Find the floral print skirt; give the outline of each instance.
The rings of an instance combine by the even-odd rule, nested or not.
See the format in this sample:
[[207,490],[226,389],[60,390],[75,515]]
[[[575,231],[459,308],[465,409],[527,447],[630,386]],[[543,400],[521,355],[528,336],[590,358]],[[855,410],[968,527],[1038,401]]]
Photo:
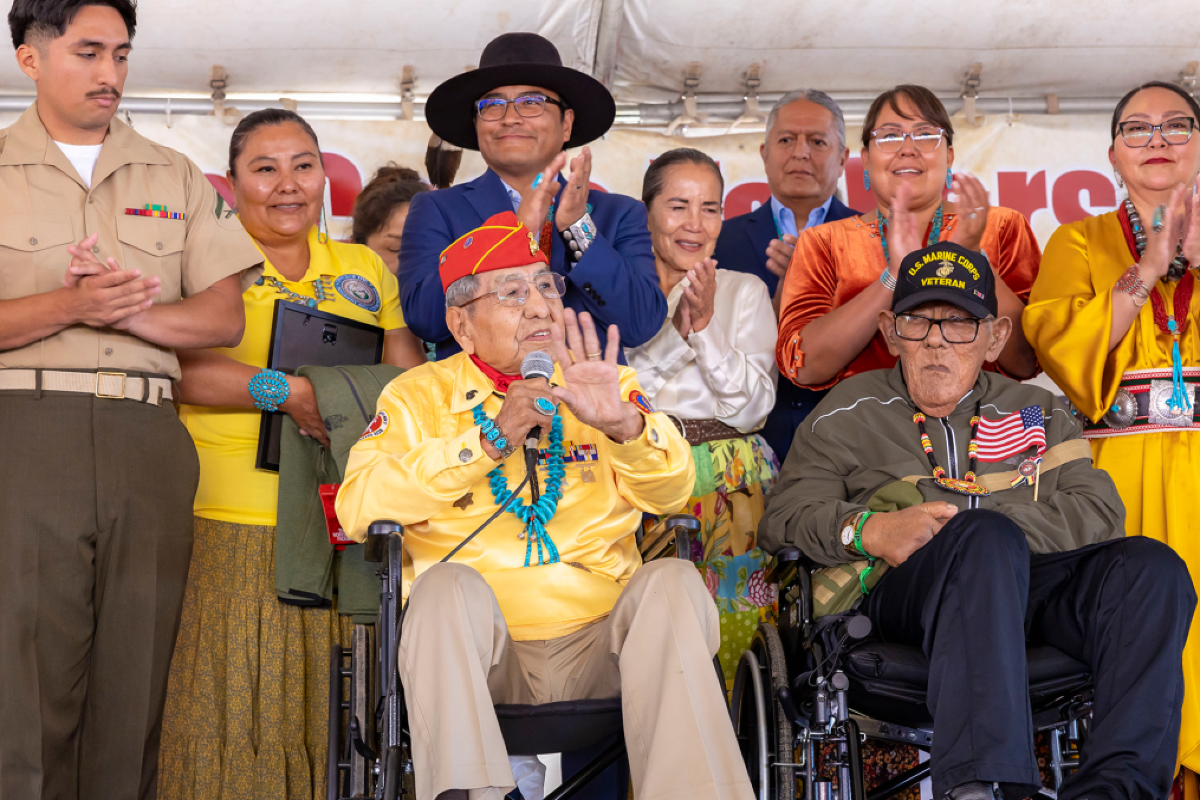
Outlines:
[[765,576],[769,557],[757,547],[757,527],[764,510],[764,492],[770,488],[779,470],[779,461],[762,436],[750,436],[711,442],[691,447],[696,471],[696,482],[684,512],[693,514],[702,522],[701,536],[692,543],[692,559],[700,570],[720,612],[722,638],[719,659],[729,688],[742,652],[747,649],[759,622],[771,619],[776,605],[775,588],[766,583]]

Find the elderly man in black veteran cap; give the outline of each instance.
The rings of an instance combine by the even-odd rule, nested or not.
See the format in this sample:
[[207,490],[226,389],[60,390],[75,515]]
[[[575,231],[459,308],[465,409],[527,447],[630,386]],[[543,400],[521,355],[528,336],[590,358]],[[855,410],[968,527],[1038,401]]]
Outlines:
[[[891,310],[880,312],[879,327],[898,363],[896,368],[865,373],[838,384],[803,423],[760,524],[760,542],[769,550],[795,545],[820,565],[856,562],[873,565],[861,607],[882,639],[921,647],[929,658],[928,706],[935,722],[932,751],[935,798],[1023,798],[1041,786],[1033,744],[1025,655],[1026,640],[1051,644],[1091,668],[1095,687],[1094,718],[1080,769],[1065,783],[1059,798],[1165,798],[1174,772],[1183,690],[1180,658],[1196,600],[1186,569],[1169,547],[1145,537],[1124,538],[1124,507],[1108,474],[1092,467],[1079,422],[1050,392],[980,369],[998,356],[1010,332],[1010,321],[998,316],[993,273],[984,255],[942,242],[904,258]],[[871,514],[871,501],[886,495],[902,510]]]
[[[456,146],[480,152],[488,168],[482,177],[462,185],[417,196],[411,204],[401,243],[398,277],[405,319],[410,328],[426,341],[436,343],[439,359],[460,351],[446,325],[438,259],[444,248],[498,213],[513,211],[528,230],[536,232],[553,271],[566,277],[565,306],[590,313],[603,330],[608,324],[618,324],[623,347],[641,346],[660,330],[668,308],[659,286],[644,205],[632,198],[590,189],[592,157],[588,147],[569,162],[564,149],[585,145],[605,134],[615,118],[615,102],[605,87],[589,75],[564,66],[554,44],[534,33],[508,33],[496,38],[484,48],[479,67],[449,79],[435,89],[426,103],[426,119],[436,135]],[[566,181],[559,173],[569,167]]]

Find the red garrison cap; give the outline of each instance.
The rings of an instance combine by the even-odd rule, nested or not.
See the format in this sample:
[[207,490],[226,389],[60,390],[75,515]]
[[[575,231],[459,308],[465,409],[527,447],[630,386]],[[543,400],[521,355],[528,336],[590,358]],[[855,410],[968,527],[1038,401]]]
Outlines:
[[444,291],[459,278],[488,271],[526,266],[535,263],[549,264],[549,258],[540,250],[538,237],[522,225],[513,212],[509,211],[491,217],[481,226],[465,234],[442,251],[439,260],[439,271]]

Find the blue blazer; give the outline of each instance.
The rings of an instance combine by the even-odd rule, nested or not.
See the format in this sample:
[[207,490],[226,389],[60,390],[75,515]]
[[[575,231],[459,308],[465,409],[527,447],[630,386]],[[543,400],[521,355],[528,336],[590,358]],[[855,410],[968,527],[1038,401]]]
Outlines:
[[[713,256],[720,268],[741,271],[756,275],[765,282],[773,297],[778,283],[778,277],[766,268],[767,260],[766,251],[772,239],[778,238],[771,207],[769,200],[752,212],[726,220],[723,225]],[[859,212],[849,209],[834,195],[824,221],[831,222],[857,215]]]
[[[607,325],[618,324],[623,347],[635,347],[645,343],[659,331],[667,315],[667,302],[660,289],[647,223],[647,213],[642,203],[626,196],[592,190],[588,197],[598,234],[580,262],[570,265],[561,236],[552,236],[551,269],[567,278],[566,306],[592,314],[598,325],[602,343]],[[500,178],[490,169],[475,180],[449,188],[415,195],[411,203],[400,246],[398,278],[405,323],[423,340],[436,343],[439,360],[461,350],[451,336],[445,322],[445,300],[438,270],[439,255],[445,247],[495,214],[512,210],[512,202]]]

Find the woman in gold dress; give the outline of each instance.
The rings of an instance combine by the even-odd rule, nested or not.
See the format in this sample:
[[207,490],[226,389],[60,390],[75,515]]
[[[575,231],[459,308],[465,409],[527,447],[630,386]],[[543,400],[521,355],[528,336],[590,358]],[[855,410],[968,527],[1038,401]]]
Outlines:
[[[1154,81],[1132,90],[1120,101],[1112,118],[1110,160],[1129,196],[1116,211],[1060,227],[1049,240],[1024,318],[1024,329],[1045,371],[1089,421],[1084,434],[1090,438],[1096,465],[1112,474],[1126,507],[1126,534],[1149,536],[1169,544],[1186,562],[1195,580],[1200,573],[1200,541],[1192,533],[1200,508],[1200,440],[1194,388],[1200,380],[1200,303],[1193,303],[1195,281],[1192,266],[1200,263],[1200,200],[1194,192],[1200,165],[1200,137],[1195,136],[1200,110],[1196,100],[1177,86]],[[1183,712],[1179,743],[1183,797],[1198,798],[1196,772],[1200,770],[1200,638],[1194,618],[1184,658]]]

